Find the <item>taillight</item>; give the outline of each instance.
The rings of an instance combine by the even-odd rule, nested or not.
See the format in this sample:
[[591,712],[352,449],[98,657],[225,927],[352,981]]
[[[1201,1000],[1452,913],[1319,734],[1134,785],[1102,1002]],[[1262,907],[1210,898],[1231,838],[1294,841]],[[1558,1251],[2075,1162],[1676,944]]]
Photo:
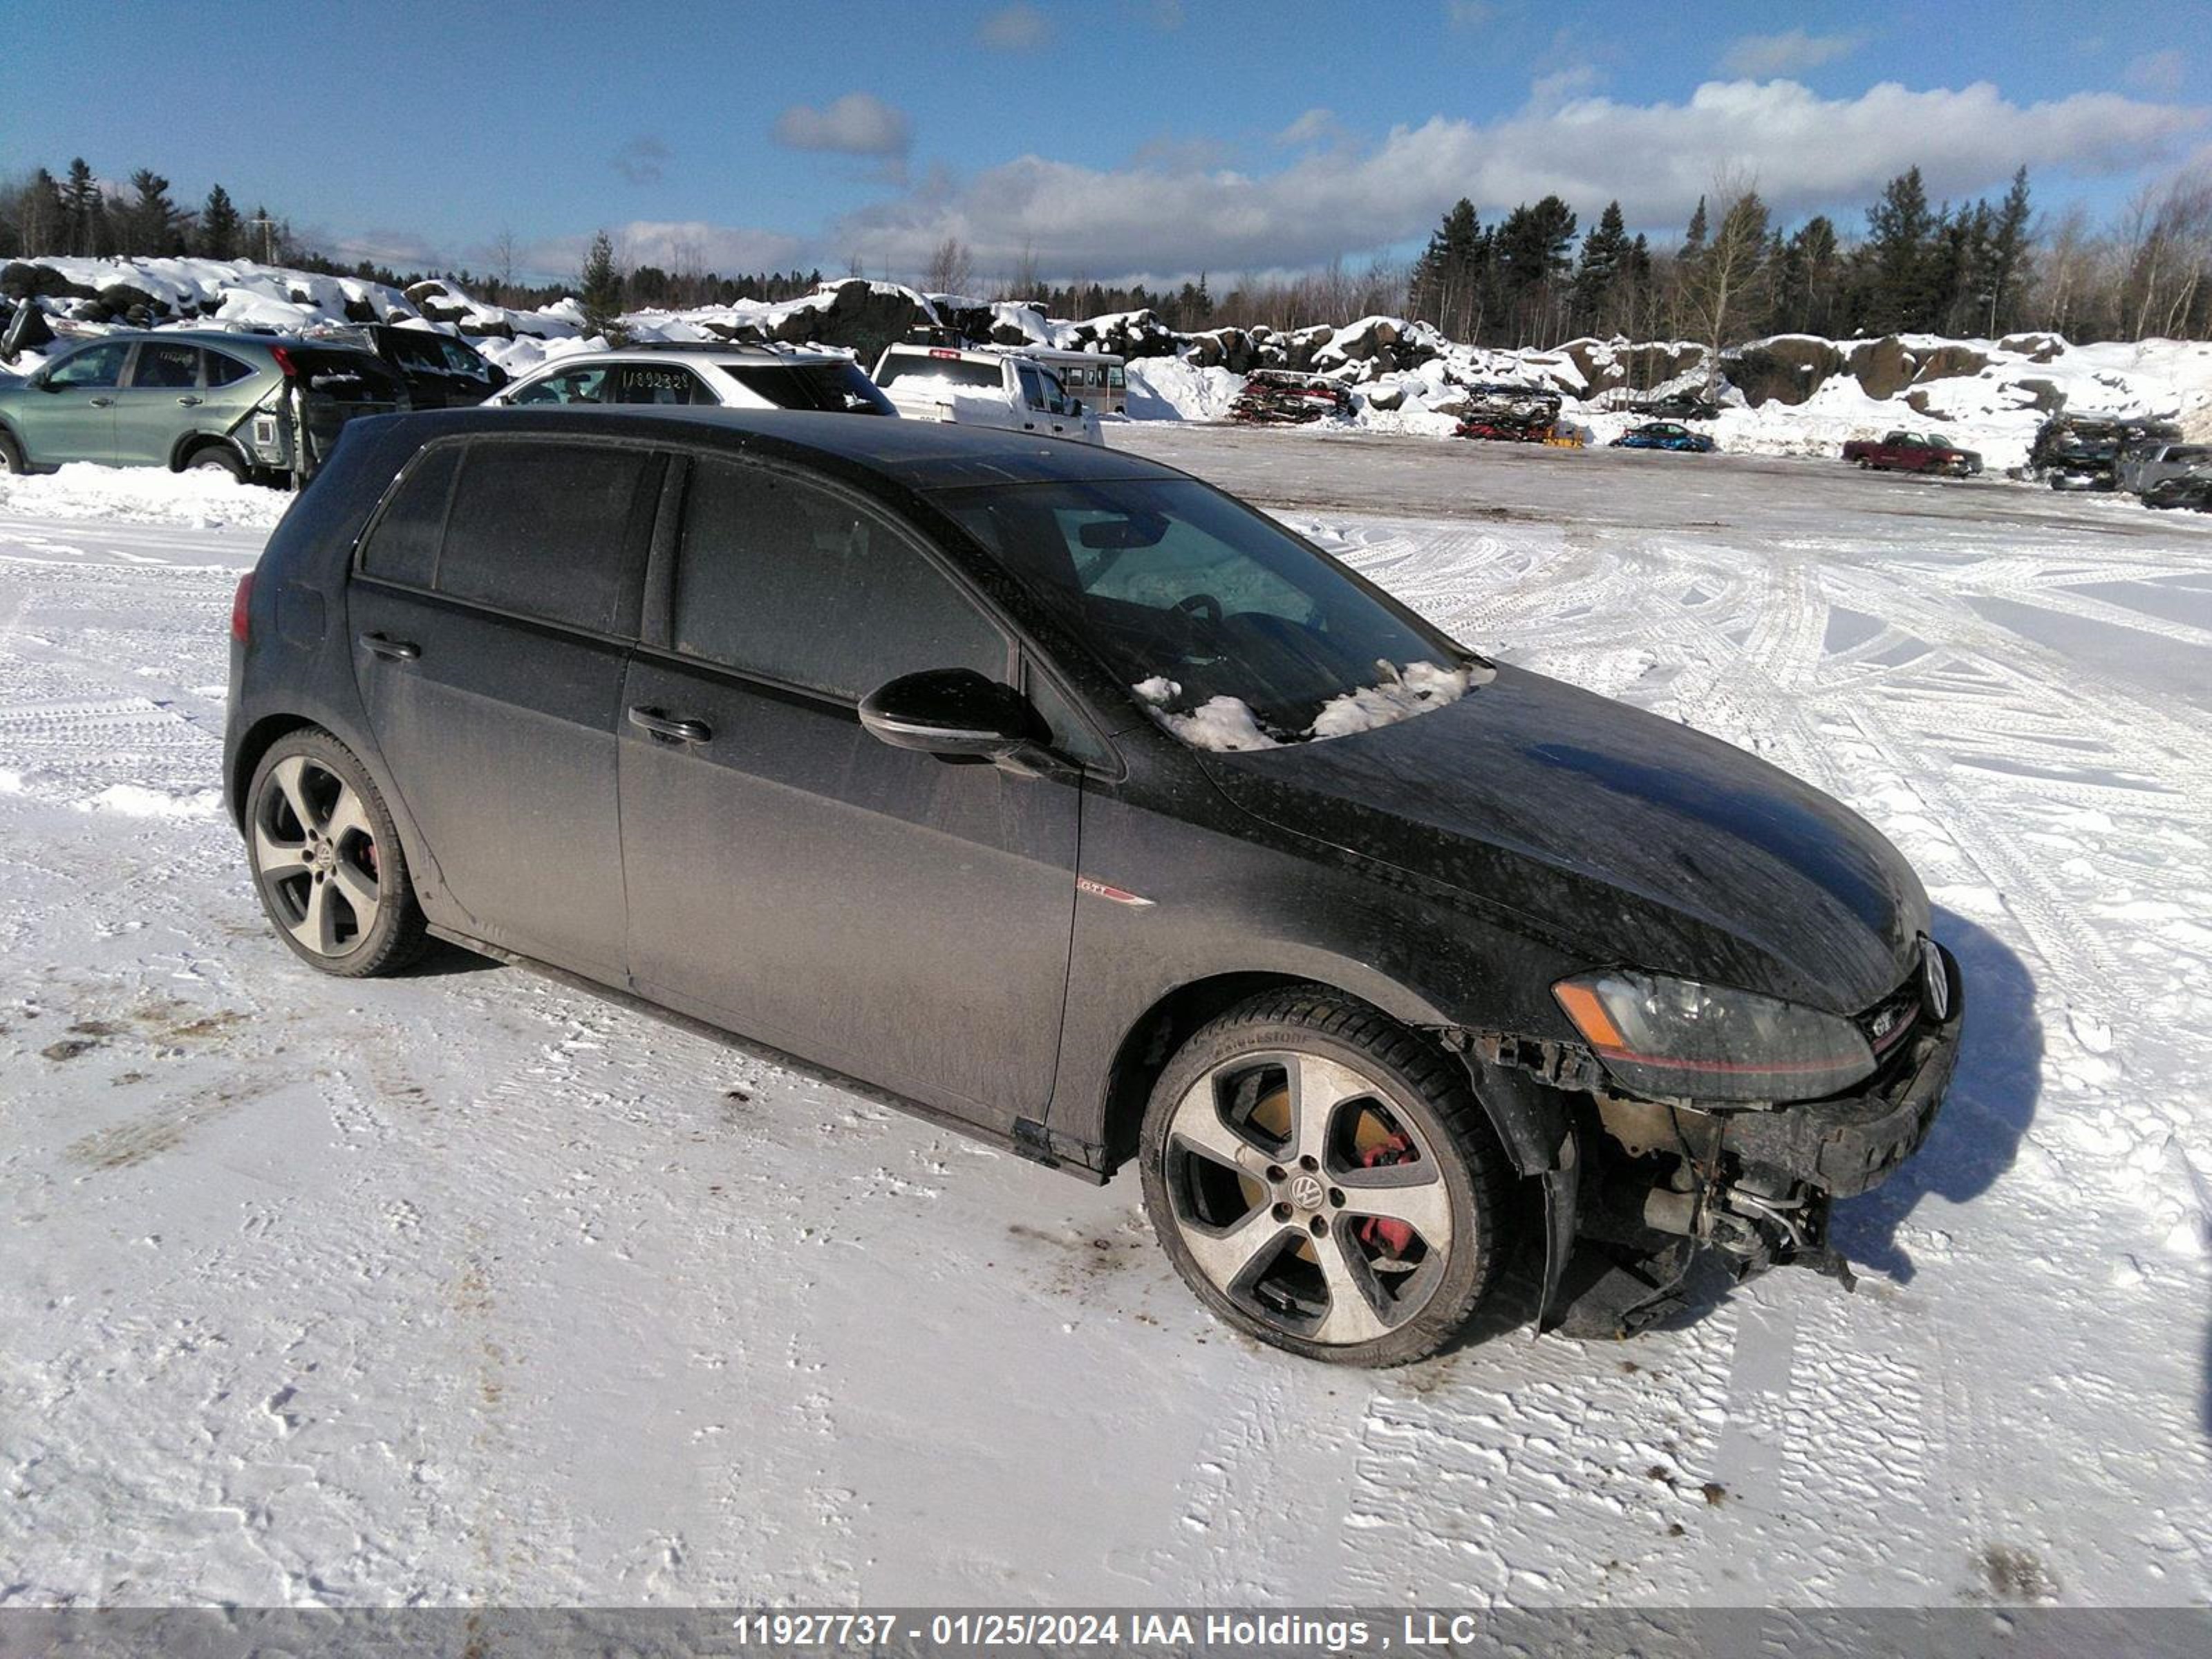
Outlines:
[[280,345],[273,345],[270,348],[270,355],[287,380],[297,378],[298,371],[287,349]]
[[250,571],[240,578],[235,590],[231,616],[230,630],[232,640],[240,643],[247,642],[249,636],[249,611],[254,574]]

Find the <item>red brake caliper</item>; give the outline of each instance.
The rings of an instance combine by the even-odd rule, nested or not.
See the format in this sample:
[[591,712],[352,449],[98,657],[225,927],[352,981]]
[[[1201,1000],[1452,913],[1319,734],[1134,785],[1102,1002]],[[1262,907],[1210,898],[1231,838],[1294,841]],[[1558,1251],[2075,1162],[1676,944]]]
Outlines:
[[[1358,1222],[1355,1235],[1364,1246],[1395,1258],[1401,1256],[1410,1248],[1414,1233],[1408,1222],[1379,1217],[1367,1217]],[[1415,1157],[1413,1147],[1403,1132],[1393,1132],[1387,1139],[1367,1152],[1361,1160],[1364,1166],[1370,1168],[1397,1164]]]

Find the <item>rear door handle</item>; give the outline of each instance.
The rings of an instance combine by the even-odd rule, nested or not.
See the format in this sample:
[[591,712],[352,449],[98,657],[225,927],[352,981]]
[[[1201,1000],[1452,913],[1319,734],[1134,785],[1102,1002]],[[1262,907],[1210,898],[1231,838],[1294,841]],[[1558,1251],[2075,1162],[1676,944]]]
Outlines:
[[101,396],[89,398],[90,406],[97,408],[104,408],[111,406],[113,401],[111,398]]
[[421,647],[413,642],[391,639],[381,633],[371,632],[360,635],[360,643],[375,656],[392,660],[411,660],[420,658]]
[[196,395],[185,395],[179,398],[177,401],[179,405],[186,407],[197,407],[204,401]]
[[712,729],[700,720],[669,717],[658,709],[634,706],[627,711],[629,722],[657,738],[696,744],[712,741]]

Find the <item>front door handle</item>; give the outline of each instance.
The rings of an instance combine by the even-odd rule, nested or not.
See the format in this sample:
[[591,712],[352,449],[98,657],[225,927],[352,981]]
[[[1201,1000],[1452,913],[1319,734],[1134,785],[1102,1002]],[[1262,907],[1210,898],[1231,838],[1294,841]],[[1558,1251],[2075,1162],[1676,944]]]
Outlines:
[[412,660],[421,657],[420,647],[413,642],[392,639],[380,633],[372,632],[360,635],[360,643],[375,656],[392,660]]
[[176,399],[179,404],[185,407],[196,407],[200,405],[203,401],[199,397],[193,395],[184,395]]
[[712,730],[708,726],[696,720],[673,718],[655,708],[632,706],[627,713],[629,722],[659,738],[696,744],[711,742]]
[[98,396],[89,399],[90,406],[97,408],[106,408],[111,406],[113,401],[110,397]]

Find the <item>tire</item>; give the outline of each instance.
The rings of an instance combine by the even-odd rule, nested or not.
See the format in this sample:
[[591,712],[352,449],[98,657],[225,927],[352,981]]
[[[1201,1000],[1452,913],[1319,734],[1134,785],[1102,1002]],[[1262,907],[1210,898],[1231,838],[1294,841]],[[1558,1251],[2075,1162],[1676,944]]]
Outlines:
[[428,941],[427,924],[415,896],[397,830],[378,789],[354,754],[326,731],[309,726],[283,736],[262,758],[248,790],[246,828],[249,864],[262,906],[282,940],[302,959],[323,972],[349,979],[397,972],[416,960]]
[[4,430],[0,430],[0,474],[21,475],[27,471],[27,467],[21,452],[12,434]]
[[243,460],[226,445],[210,444],[193,453],[185,464],[185,470],[195,471],[221,471],[240,483],[248,482],[248,471]]
[[[1404,1364],[1437,1353],[1462,1331],[1498,1276],[1508,1184],[1506,1157],[1457,1062],[1439,1047],[1359,1001],[1310,984],[1263,994],[1224,1012],[1194,1033],[1169,1061],[1149,1100],[1139,1147],[1145,1202],[1152,1226],[1180,1275],[1205,1305],[1240,1332],[1307,1358],[1366,1368]],[[1327,1102],[1316,1118],[1303,1104],[1318,1086]],[[1422,1171],[1407,1181],[1383,1170]]]

